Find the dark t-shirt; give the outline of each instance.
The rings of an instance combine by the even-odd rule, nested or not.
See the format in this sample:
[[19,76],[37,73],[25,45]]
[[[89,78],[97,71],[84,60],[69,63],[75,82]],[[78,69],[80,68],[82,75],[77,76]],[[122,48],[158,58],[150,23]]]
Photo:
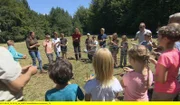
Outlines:
[[28,37],[26,40],[26,45],[29,51],[37,51],[38,49],[38,47],[29,48],[31,47],[29,46],[31,46],[38,43],[38,40],[36,38],[32,38]]
[[65,38],[61,38],[60,41],[61,44],[65,45],[67,43],[67,39]]
[[[101,33],[99,36],[98,34],[98,40],[100,40],[107,39],[107,35],[105,34],[102,35]],[[106,45],[106,41],[103,41],[98,44],[101,46],[105,46]]]

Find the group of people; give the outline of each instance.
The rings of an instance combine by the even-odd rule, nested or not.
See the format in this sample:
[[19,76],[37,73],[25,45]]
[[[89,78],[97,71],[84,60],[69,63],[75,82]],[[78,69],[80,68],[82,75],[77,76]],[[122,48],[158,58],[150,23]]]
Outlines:
[[[101,33],[98,37],[98,42],[94,35],[91,40],[89,33],[85,43],[88,56],[91,61],[92,59],[92,65],[94,69],[95,75],[88,80],[84,86],[85,94],[77,84],[71,84],[70,81],[73,76],[73,68],[71,63],[66,59],[62,59],[66,57],[67,47],[67,39],[65,39],[63,34],[61,34],[61,39],[58,39],[57,34],[58,33],[54,33],[55,38],[51,41],[49,35],[46,35],[46,39],[43,43],[50,65],[48,72],[50,79],[57,85],[52,89],[48,90],[45,95],[45,101],[77,101],[77,99],[81,100],[90,101],[115,101],[118,96],[120,92],[124,92],[124,101],[149,101],[148,92],[149,87],[154,83],[154,89],[151,100],[156,101],[171,101],[179,94],[180,88],[180,84],[177,78],[180,65],[180,53],[178,49],[180,44],[179,45],[180,35],[180,13],[177,13],[170,16],[168,25],[161,27],[158,31],[158,45],[152,42],[152,34],[149,30],[145,29],[145,24],[141,23],[139,27],[140,31],[137,32],[136,36],[133,40],[139,39],[139,44],[134,44],[132,48],[128,49],[127,36],[123,34],[121,44],[119,44],[117,33],[115,33],[111,36],[109,36],[109,44],[108,42],[109,49],[105,48],[106,47],[107,35],[104,33],[105,29],[101,27]],[[23,88],[28,82],[30,80],[31,76],[37,73],[36,58],[38,59],[39,63],[39,69],[43,72],[42,66],[42,62],[38,48],[40,45],[35,37],[34,32],[31,32],[26,40],[26,44],[33,62],[33,66],[30,65],[25,67],[21,67],[18,62],[18,59],[25,59],[26,55],[21,54],[16,51],[14,47],[14,43],[11,39],[7,42],[8,46],[8,51],[5,47],[0,47],[0,101],[19,100],[17,101],[23,100],[23,96],[22,92]],[[121,56],[120,65],[121,67],[123,62],[126,67],[127,61],[127,54],[129,58],[128,60],[132,68],[125,67],[124,70],[126,71],[122,78],[120,82],[117,78],[113,76],[114,72],[114,67],[117,66],[117,54],[120,48],[121,50]],[[72,36],[75,55],[76,60],[81,59],[81,54],[80,41],[81,35],[78,28],[76,28],[75,32]],[[156,47],[161,50],[154,53],[158,60],[151,56],[151,51],[153,51],[153,47]],[[155,65],[155,73],[152,72],[149,67],[149,61]],[[57,54],[57,59],[53,63],[53,50]],[[62,50],[64,57],[60,59],[60,50]],[[96,49],[99,42],[100,49]],[[61,47],[61,49],[57,48]]]

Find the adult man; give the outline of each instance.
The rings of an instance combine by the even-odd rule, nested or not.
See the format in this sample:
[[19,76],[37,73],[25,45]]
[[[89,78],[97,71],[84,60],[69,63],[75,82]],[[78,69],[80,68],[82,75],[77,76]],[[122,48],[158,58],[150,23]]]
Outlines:
[[144,39],[144,35],[148,33],[152,33],[150,30],[146,29],[146,27],[145,23],[141,22],[143,23],[140,23],[139,27],[139,31],[137,32],[135,38],[131,40],[133,41],[138,39],[140,44]]
[[105,33],[105,29],[103,28],[100,29],[100,34],[98,36],[99,45],[101,48],[105,48],[106,46],[107,35]]

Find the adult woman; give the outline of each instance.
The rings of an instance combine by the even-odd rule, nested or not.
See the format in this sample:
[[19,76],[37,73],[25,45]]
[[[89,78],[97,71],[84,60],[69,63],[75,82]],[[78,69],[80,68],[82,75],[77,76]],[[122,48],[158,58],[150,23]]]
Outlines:
[[36,66],[36,57],[38,59],[39,65],[40,73],[45,73],[47,72],[43,70],[42,65],[42,61],[40,53],[38,50],[38,48],[40,45],[38,42],[38,41],[35,36],[35,33],[34,32],[30,32],[28,37],[26,39],[26,45],[28,49],[29,53],[30,57],[31,56],[33,64],[33,66]]

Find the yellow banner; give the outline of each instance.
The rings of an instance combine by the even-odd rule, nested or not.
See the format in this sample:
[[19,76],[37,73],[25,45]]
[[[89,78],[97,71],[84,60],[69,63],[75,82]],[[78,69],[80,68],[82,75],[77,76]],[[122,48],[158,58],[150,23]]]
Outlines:
[[180,102],[35,102],[31,101],[33,102],[0,102],[0,105],[13,105],[11,104],[18,105],[39,105],[37,104],[42,105],[93,105],[91,104],[96,105],[136,105],[134,104],[141,105],[173,105],[171,104],[176,105],[180,105]]

